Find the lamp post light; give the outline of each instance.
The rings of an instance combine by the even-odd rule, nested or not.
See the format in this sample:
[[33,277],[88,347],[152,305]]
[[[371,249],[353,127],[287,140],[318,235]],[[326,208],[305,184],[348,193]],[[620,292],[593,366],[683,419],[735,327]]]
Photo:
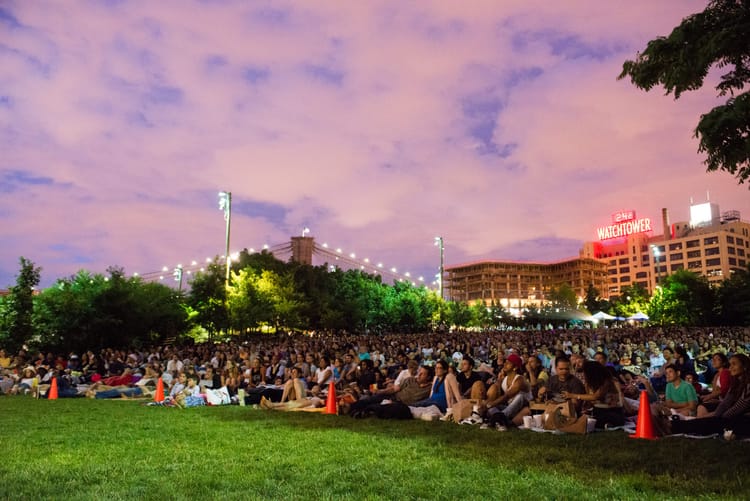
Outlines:
[[183,276],[183,268],[181,264],[178,264],[174,271],[173,270],[174,280],[178,282],[178,291],[181,292]]
[[444,242],[442,236],[438,236],[434,238],[435,244],[439,247],[440,253],[440,263],[438,280],[439,292],[440,298],[443,299],[443,286],[444,264]]
[[221,191],[219,194],[219,209],[223,210],[226,223],[226,239],[225,260],[226,264],[225,287],[229,289],[229,281],[231,265],[231,257],[229,252],[230,246],[231,209],[231,192],[225,191]]
[[658,246],[654,245],[651,246],[654,255],[654,259],[656,268],[656,285],[658,286],[660,282],[660,256],[660,252]]

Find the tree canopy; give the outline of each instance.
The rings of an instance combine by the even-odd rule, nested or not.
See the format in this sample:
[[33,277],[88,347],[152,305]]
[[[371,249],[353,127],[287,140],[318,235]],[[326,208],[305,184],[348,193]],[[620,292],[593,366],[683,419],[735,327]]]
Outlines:
[[664,87],[667,94],[673,93],[677,100],[683,92],[701,88],[711,68],[715,66],[725,71],[716,87],[719,96],[728,96],[725,103],[702,115],[695,130],[695,135],[699,140],[699,151],[706,154],[707,171],[723,170],[735,176],[741,185],[750,175],[750,95],[743,89],[750,81],[750,0],[712,0],[704,11],[688,16],[666,37],[659,37],[649,42],[645,50],[637,54],[636,59],[626,61],[618,79],[629,77],[636,86],[647,91],[656,86]]

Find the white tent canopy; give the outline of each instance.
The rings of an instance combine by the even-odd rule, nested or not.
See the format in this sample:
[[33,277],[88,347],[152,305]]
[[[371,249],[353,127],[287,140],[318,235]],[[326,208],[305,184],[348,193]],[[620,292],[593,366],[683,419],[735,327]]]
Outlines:
[[635,320],[640,321],[649,320],[649,317],[645,314],[641,312],[638,312],[633,315],[627,318],[627,320]]
[[600,311],[592,315],[592,319],[593,318],[597,320],[613,320],[617,317],[615,317],[604,312]]

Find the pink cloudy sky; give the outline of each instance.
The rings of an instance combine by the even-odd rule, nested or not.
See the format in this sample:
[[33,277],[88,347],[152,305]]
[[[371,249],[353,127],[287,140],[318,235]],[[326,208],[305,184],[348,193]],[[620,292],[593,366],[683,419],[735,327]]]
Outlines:
[[284,242],[308,226],[317,240],[416,274],[434,275],[439,257],[432,238],[445,237],[447,265],[479,259],[554,260],[572,256],[617,209],[635,209],[638,215],[659,220],[662,206],[670,209],[672,221],[687,220],[690,197],[703,202],[707,193],[723,208],[750,213],[748,191],[726,173],[706,174],[692,132],[700,114],[717,103],[712,87],[674,100],[658,89],[647,94],[616,78],[623,64],[656,35],[666,35],[685,15],[702,10],[707,2],[682,0],[609,2],[593,1],[352,2],[124,1],[38,2],[1,0],[0,17],[0,288],[14,282],[21,254],[43,267],[42,286],[83,268],[102,273],[111,264],[142,273],[224,252],[224,221],[217,202],[218,190],[233,191],[233,250]]

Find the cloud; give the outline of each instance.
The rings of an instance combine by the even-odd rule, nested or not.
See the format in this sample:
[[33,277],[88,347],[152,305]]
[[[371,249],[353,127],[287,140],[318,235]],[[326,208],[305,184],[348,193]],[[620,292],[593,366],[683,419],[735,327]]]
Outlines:
[[590,1],[567,5],[543,1],[475,2],[316,4],[205,1],[152,3],[146,8],[124,1],[42,5],[15,1],[0,11],[0,24],[6,35],[0,43],[0,172],[12,174],[1,178],[0,216],[4,224],[0,284],[21,254],[35,257],[48,283],[85,265],[98,272],[115,263],[142,272],[223,253],[224,224],[215,199],[218,190],[231,190],[235,200],[232,237],[236,249],[284,242],[307,226],[319,240],[426,275],[435,267],[434,235],[445,236],[448,263],[481,258],[567,258],[580,242],[594,237],[594,228],[614,210],[631,207],[654,219],[662,206],[673,208],[674,220],[683,217],[690,196],[702,196],[706,189],[727,208],[747,209],[746,191],[729,176],[704,174],[691,131],[699,115],[716,102],[710,89],[674,101],[615,80],[623,62],[655,35],[667,33],[683,16],[705,7],[699,1],[639,2],[618,6]]

